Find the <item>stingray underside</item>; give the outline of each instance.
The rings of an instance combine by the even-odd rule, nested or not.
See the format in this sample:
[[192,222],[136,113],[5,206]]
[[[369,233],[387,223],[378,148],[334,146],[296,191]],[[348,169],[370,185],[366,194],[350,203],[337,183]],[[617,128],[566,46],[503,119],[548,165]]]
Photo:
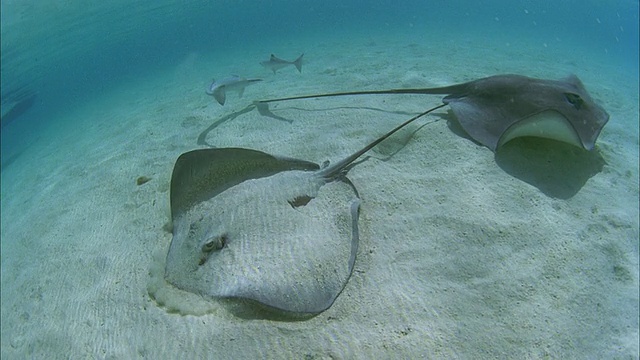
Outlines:
[[455,92],[445,97],[443,101],[450,106],[463,129],[476,141],[495,151],[502,145],[514,138],[528,136],[546,138],[564,142],[589,150],[593,149],[597,137],[610,117],[603,108],[594,102],[578,78],[572,75],[562,80],[548,80],[536,79],[515,75],[501,75],[478,80],[452,87]]
[[277,157],[254,150],[233,148],[197,150],[176,163],[172,180],[171,193],[173,237],[166,260],[165,279],[178,288],[210,298],[236,298],[252,300],[268,307],[287,312],[306,314],[318,313],[328,308],[343,289],[352,272],[358,243],[358,231],[357,222],[359,201],[353,185],[345,178],[341,181],[328,181],[317,176],[318,165],[306,161]]
[[[548,124],[565,125],[567,136],[576,139],[577,135],[570,125],[562,115],[552,110],[540,112],[532,108],[526,113],[523,104],[512,105],[507,101],[506,105],[500,107],[487,105],[490,100],[479,98],[457,98],[451,99],[445,98],[463,129],[476,141],[494,151],[505,143],[514,138],[525,136],[534,136],[552,138],[557,134]],[[519,111],[510,111],[510,107],[520,106]],[[581,146],[578,139],[572,142]]]

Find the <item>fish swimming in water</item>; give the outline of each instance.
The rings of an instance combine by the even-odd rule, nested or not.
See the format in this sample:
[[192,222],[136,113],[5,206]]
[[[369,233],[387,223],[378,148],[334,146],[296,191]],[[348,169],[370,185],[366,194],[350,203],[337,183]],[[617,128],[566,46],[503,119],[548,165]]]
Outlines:
[[272,70],[274,74],[280,69],[290,65],[294,65],[301,74],[302,68],[302,59],[304,54],[301,54],[297,59],[293,61],[289,61],[281,59],[277,57],[272,53],[268,61],[263,61],[259,63],[265,67]]
[[231,76],[218,81],[214,80],[213,81],[206,92],[209,95],[213,96],[220,105],[224,105],[226,98],[226,92],[231,90],[239,92],[239,97],[243,97],[242,96],[246,87],[247,86],[256,82],[262,81],[262,79],[254,78],[256,79],[248,79],[235,75]]

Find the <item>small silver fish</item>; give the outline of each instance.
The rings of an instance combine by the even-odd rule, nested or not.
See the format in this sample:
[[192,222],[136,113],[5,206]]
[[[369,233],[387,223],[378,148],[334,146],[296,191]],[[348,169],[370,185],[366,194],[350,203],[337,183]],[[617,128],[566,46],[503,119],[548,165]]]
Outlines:
[[218,81],[214,80],[213,81],[206,92],[209,95],[213,96],[220,105],[224,105],[226,98],[226,92],[231,90],[239,92],[239,97],[242,97],[245,87],[251,84],[263,80],[258,78],[252,79],[248,79],[235,75],[231,76]]
[[302,68],[302,59],[304,54],[301,54],[297,59],[293,61],[289,61],[281,59],[277,57],[272,53],[268,61],[263,61],[259,63],[265,67],[272,70],[274,74],[280,69],[290,65],[294,65],[301,74]]

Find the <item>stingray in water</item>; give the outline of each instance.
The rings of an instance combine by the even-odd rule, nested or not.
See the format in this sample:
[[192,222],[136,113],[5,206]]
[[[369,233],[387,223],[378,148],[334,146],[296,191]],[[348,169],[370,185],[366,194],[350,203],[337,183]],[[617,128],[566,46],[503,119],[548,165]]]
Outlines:
[[350,165],[363,154],[400,129],[419,118],[443,106],[439,105],[408,120],[355,153],[332,165],[325,163],[322,167],[312,162],[275,156],[259,151],[240,148],[201,149],[182,154],[176,161],[171,179],[170,198],[173,227],[173,237],[166,259],[164,278],[176,287],[205,297],[247,299],[286,313],[313,315],[323,311],[331,306],[346,284],[353,270],[358,244],[358,214],[360,202],[357,191],[345,175]]
[[574,74],[562,80],[550,80],[538,79],[517,75],[497,75],[460,84],[434,88],[401,89],[362,91],[309,95],[258,101],[259,108],[271,102],[308,98],[374,94],[444,94],[443,103],[449,105],[464,130],[476,141],[494,151],[510,140],[519,137],[531,136],[559,140],[589,150],[593,149],[598,136],[609,119],[608,113],[592,99],[579,79]]

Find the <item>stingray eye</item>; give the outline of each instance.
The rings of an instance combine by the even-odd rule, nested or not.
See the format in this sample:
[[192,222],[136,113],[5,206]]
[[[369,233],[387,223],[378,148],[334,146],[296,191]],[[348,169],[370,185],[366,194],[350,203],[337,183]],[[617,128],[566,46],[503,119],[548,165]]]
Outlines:
[[581,108],[584,103],[583,99],[577,94],[571,93],[564,93],[566,100],[578,110],[582,109]]
[[223,234],[212,238],[202,245],[201,249],[203,253],[199,261],[199,265],[204,265],[208,259],[212,251],[217,251],[222,249],[226,244],[228,240],[227,238],[227,234]]
[[225,245],[227,241],[227,236],[228,235],[224,234],[210,239],[202,246],[202,251],[206,253],[213,251],[222,249]]

